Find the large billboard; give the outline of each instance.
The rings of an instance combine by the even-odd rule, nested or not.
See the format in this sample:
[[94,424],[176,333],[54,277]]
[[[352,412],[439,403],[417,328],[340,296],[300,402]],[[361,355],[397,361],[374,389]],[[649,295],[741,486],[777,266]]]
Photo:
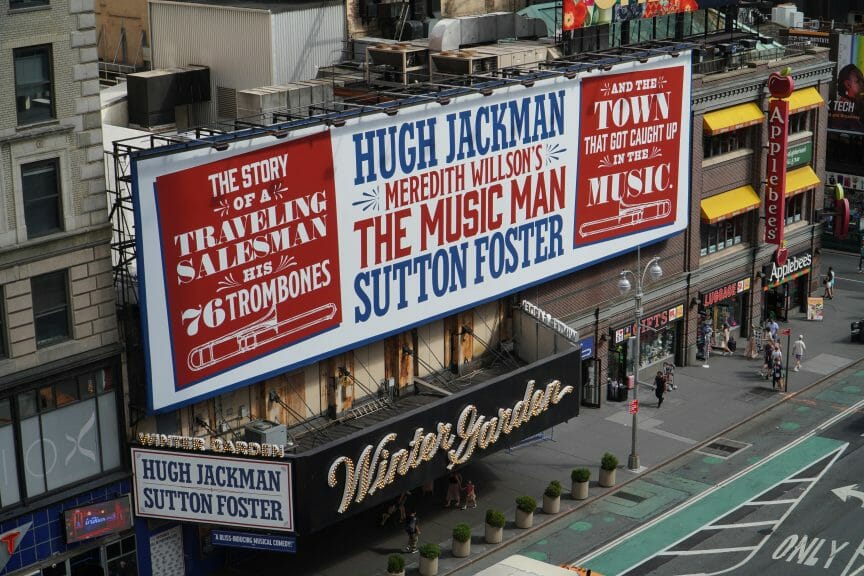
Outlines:
[[828,126],[829,130],[856,133],[864,133],[864,71],[864,44],[860,35],[846,34],[838,34],[837,77],[834,97],[829,106],[829,113]]
[[400,109],[396,117],[379,114],[350,119],[342,126],[308,128],[283,141],[267,136],[237,142],[224,151],[207,148],[159,154],[141,153],[133,158],[138,249],[151,409],[164,410],[278,374],[561,275],[684,230],[688,224],[690,56],[684,52],[570,79],[559,77],[499,89],[491,95],[469,94],[442,105],[434,99]]
[[694,12],[701,9],[714,8],[738,4],[738,0],[563,0],[563,11],[562,30],[567,31],[584,27],[633,20],[643,18],[653,18],[677,13]]

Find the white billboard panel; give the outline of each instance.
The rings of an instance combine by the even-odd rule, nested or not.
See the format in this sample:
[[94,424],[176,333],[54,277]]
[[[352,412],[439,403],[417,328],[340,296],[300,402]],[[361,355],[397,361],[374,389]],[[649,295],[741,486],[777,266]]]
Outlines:
[[236,143],[226,152],[199,149],[159,155],[140,155],[134,162],[139,257],[152,409],[165,410],[291,369],[530,286],[685,230],[689,215],[690,61],[686,53],[568,80],[562,77],[499,89],[489,96],[466,95],[443,106],[433,100],[402,108],[395,117],[378,114],[350,120],[342,127],[308,129],[283,142],[267,137]]
[[239,526],[288,531],[294,531],[292,502],[291,465],[286,462],[270,462],[133,448],[132,453],[135,511],[136,516],[181,520],[229,526]]

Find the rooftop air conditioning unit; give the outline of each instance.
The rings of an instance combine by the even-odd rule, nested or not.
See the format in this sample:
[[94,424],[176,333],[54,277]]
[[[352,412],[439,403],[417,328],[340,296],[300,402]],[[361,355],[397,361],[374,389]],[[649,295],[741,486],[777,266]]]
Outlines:
[[256,420],[248,423],[244,426],[245,434],[245,440],[248,442],[256,442],[260,444],[265,444],[284,445],[287,440],[287,429],[285,425],[276,422],[265,420]]
[[757,39],[746,38],[739,41],[740,46],[745,50],[751,50],[755,49],[757,45]]

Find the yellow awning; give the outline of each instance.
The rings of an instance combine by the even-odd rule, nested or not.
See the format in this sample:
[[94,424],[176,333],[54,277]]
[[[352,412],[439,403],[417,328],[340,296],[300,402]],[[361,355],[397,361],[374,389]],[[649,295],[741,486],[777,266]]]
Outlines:
[[798,194],[818,186],[821,182],[816,174],[810,166],[806,166],[787,172],[786,179],[786,197],[790,197]]
[[716,135],[760,123],[764,121],[764,115],[760,108],[754,103],[747,103],[712,112],[706,113],[703,118],[704,132],[709,135]]
[[757,208],[760,204],[760,198],[751,186],[744,186],[701,200],[701,211],[702,219],[711,224],[724,220]]
[[809,87],[803,89],[797,90],[792,93],[789,99],[789,113],[795,113],[800,112],[819,107],[825,104],[825,103],[818,90],[813,87]]

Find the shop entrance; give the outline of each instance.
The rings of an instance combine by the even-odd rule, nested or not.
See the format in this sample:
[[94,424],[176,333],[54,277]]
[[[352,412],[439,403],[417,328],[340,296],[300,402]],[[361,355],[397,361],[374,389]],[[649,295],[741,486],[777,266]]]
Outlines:
[[772,286],[765,292],[763,313],[766,320],[772,316],[777,320],[788,321],[788,315],[790,311],[806,311],[806,299],[809,294],[808,287],[809,275],[805,275],[776,286]]
[[582,375],[582,405],[587,407],[600,408],[601,393],[598,381],[601,367],[601,361],[597,358],[588,358],[582,360],[581,365]]

